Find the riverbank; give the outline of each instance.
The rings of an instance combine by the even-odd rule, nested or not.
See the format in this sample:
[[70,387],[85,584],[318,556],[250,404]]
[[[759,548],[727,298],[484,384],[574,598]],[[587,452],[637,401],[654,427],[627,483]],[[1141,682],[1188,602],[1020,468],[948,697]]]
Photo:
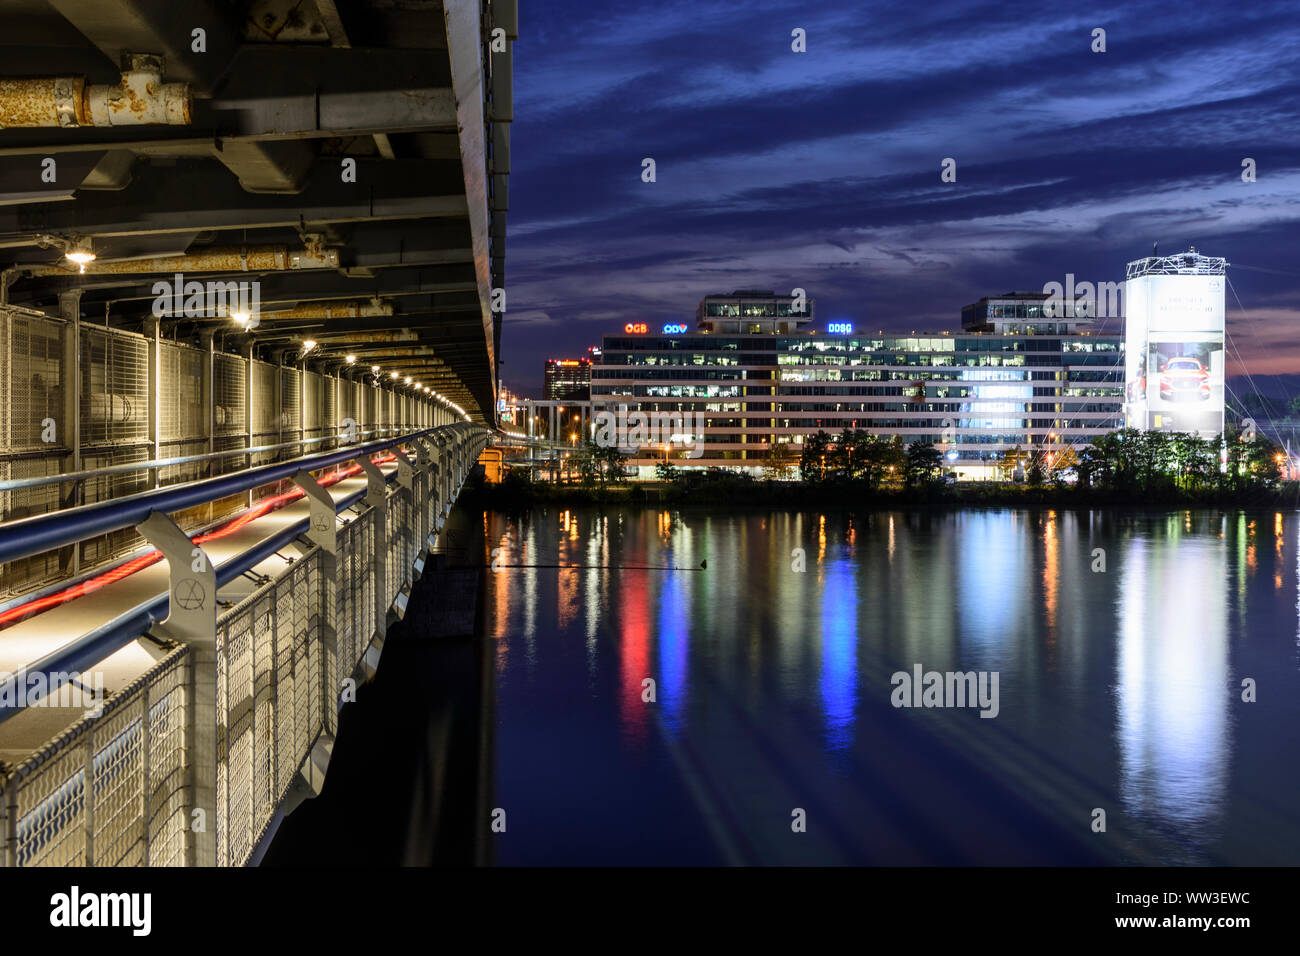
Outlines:
[[1153,509],[1216,508],[1252,509],[1285,508],[1290,510],[1300,506],[1300,484],[1284,483],[1269,487],[1253,487],[1235,491],[1189,491],[1165,489],[1156,493],[1080,488],[1071,485],[976,482],[920,488],[885,487],[872,490],[860,485],[765,481],[724,474],[689,484],[680,482],[610,484],[604,487],[517,480],[496,485],[481,483],[466,489],[466,503],[487,509],[510,510],[541,504],[625,506],[665,505],[678,508],[743,509],[758,506],[806,509],[811,506],[889,509],[916,507],[939,508],[988,507],[1045,508],[1086,508],[1103,507]]

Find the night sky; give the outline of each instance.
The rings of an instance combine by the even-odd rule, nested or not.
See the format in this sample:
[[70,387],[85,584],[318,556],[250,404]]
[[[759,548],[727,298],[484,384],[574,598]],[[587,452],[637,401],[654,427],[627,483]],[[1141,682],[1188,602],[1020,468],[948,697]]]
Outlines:
[[[743,288],[806,291],[817,301],[818,327],[835,318],[893,331],[958,329],[961,306],[984,296],[1066,280],[1122,281],[1127,260],[1188,248],[1228,258],[1231,287],[1227,298],[1229,335],[1254,375],[1300,371],[1300,9],[1294,2],[1086,4],[982,2],[922,4],[587,0],[531,0],[522,4],[516,65],[502,381],[520,394],[540,395],[543,359],[578,354],[628,321],[691,321],[701,296]],[[957,161],[957,183],[939,181],[944,157]],[[1242,183],[1242,159],[1256,160],[1258,182]],[[641,182],[644,157],[656,159],[657,183]],[[808,53],[791,52],[793,29],[805,29]],[[1106,54],[1090,51],[1096,27],[1106,29]]]

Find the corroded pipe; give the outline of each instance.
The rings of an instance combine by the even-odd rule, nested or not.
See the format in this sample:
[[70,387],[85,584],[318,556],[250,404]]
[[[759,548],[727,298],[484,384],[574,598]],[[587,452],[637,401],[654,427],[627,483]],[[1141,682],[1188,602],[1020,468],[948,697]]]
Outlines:
[[307,302],[290,309],[263,312],[262,317],[269,320],[286,320],[306,318],[330,319],[335,318],[380,317],[393,316],[393,307],[391,303],[369,300],[359,301]]
[[334,345],[332,340],[338,338],[343,339],[347,345],[407,342],[419,341],[419,335],[415,332],[407,330],[398,330],[394,331],[362,332],[336,332],[322,331],[315,334],[321,345],[331,349],[342,351],[355,351],[349,347],[345,349],[343,345]]
[[33,127],[62,127],[144,125],[189,125],[192,120],[192,91],[188,83],[164,83],[162,77],[163,62],[161,57],[144,54],[127,54],[123,59],[121,78],[117,85],[87,85],[84,76],[0,78],[0,128]]
[[[202,253],[128,260],[96,260],[85,264],[83,273],[104,275],[211,272],[266,272],[321,268],[337,268],[339,264],[338,249],[325,249],[316,254],[279,245],[214,247]],[[23,265],[23,270],[33,276],[65,276],[74,270],[70,265]]]

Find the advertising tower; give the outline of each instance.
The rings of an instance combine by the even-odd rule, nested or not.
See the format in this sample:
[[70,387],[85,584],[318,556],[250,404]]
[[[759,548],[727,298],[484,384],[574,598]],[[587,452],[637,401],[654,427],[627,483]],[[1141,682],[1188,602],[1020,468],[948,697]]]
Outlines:
[[1143,430],[1192,432],[1208,438],[1222,434],[1224,424],[1225,259],[1203,256],[1194,249],[1167,257],[1152,256],[1128,263],[1125,294],[1126,316],[1126,372],[1125,419],[1127,426]]

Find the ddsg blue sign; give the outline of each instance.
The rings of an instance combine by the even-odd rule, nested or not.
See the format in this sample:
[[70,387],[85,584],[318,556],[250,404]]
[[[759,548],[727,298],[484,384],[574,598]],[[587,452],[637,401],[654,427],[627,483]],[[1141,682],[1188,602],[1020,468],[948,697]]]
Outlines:
[[854,331],[852,324],[848,322],[830,322],[827,327],[828,334],[850,334]]
[[679,334],[684,333],[688,330],[685,324],[665,324],[662,328],[663,334]]

